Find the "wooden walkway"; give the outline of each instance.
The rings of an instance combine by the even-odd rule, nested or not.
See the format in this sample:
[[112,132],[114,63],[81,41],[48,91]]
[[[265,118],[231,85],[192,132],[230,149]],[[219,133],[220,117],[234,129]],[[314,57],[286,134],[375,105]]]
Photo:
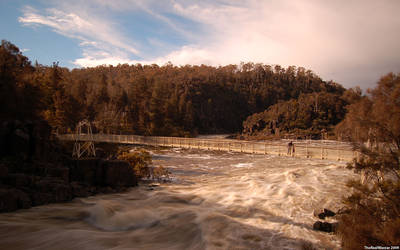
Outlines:
[[[91,135],[79,135],[79,141],[85,141],[104,142],[126,144],[147,145],[154,146],[173,147],[208,150],[238,152],[258,154],[264,154],[296,157],[307,158],[324,159],[338,161],[351,161],[360,154],[353,150],[348,146],[344,146],[339,143],[336,145],[313,145],[303,142],[294,142],[295,148],[295,152],[291,155],[288,154],[288,147],[286,143],[281,141],[260,142],[254,141],[248,141],[228,139],[211,139],[193,138],[171,137],[144,136],[130,135],[103,134],[95,134]],[[75,141],[77,136],[73,134],[58,135],[60,140],[71,140]]]

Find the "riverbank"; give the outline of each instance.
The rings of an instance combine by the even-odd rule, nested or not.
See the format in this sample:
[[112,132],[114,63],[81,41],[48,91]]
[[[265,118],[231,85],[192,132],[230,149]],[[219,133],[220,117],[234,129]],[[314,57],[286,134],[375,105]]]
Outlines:
[[101,150],[103,158],[92,158],[80,160],[75,160],[70,157],[73,144],[64,145],[50,134],[50,129],[47,123],[41,121],[27,122],[13,120],[2,123],[0,127],[0,139],[1,143],[0,160],[0,212],[8,212],[51,203],[71,201],[74,197],[86,197],[101,193],[112,193],[124,191],[129,187],[137,186],[138,181],[134,172],[128,162],[110,159],[106,159],[107,151]]
[[112,193],[124,191],[129,187],[137,186],[137,179],[132,170],[131,166],[126,161],[110,160],[105,160],[97,158],[77,160],[72,160],[67,163],[60,163],[59,165],[38,163],[25,164],[23,168],[16,169],[11,165],[7,166],[4,162],[0,167],[0,212],[8,212],[40,205],[57,202],[64,202],[69,201],[76,197],[86,197],[101,193]]

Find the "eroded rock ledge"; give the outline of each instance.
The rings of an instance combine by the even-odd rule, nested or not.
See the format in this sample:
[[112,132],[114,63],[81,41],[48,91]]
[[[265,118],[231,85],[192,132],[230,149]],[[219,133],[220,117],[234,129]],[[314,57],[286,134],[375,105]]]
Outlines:
[[76,197],[85,197],[100,193],[105,193],[120,192],[137,185],[137,179],[132,169],[128,163],[124,161],[112,160],[105,160],[94,158],[81,160],[71,161],[68,166],[57,166],[50,164],[37,165],[33,163],[34,166],[30,166],[30,173],[20,173],[13,171],[12,167],[7,166],[3,163],[0,167],[0,212],[8,212],[23,208],[29,208],[33,206],[41,205],[56,202],[62,202],[69,201]]

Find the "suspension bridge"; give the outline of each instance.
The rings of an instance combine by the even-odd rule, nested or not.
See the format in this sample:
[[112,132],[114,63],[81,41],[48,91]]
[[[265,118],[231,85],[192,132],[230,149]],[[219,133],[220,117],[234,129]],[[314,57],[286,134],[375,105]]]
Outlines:
[[274,155],[304,158],[323,159],[327,160],[342,161],[348,162],[359,157],[359,152],[353,150],[350,145],[340,142],[328,143],[308,141],[294,141],[294,150],[288,150],[288,143],[282,140],[272,141],[250,141],[230,139],[213,139],[193,138],[173,137],[151,136],[126,135],[116,134],[92,134],[68,134],[58,135],[59,140],[63,140],[79,142],[101,142],[123,144],[142,145],[181,148],[207,150],[237,152],[256,154]]

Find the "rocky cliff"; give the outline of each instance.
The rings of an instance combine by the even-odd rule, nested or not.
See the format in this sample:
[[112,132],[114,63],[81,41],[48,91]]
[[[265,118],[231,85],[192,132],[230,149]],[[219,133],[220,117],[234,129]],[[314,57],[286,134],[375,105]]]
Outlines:
[[62,153],[59,145],[51,136],[45,123],[9,121],[1,123],[0,132],[0,212],[6,212],[54,202],[65,202],[77,197],[84,197],[100,193],[118,192],[137,185],[137,179],[131,166],[126,161],[112,160],[105,160],[97,158],[74,160]]

